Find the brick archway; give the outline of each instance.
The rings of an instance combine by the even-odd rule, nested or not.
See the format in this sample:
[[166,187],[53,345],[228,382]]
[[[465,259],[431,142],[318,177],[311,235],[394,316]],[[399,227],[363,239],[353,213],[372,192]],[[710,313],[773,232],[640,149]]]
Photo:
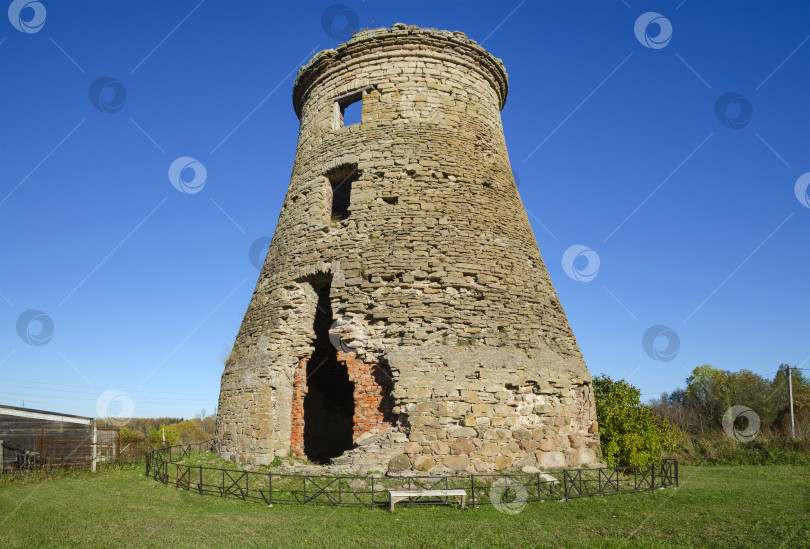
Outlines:
[[[394,383],[387,365],[383,363],[367,363],[357,358],[355,354],[350,354],[336,350],[336,361],[346,372],[353,387],[352,395],[354,406],[352,419],[351,442],[355,443],[358,437],[375,429],[393,426],[397,422],[393,411],[394,403],[392,393]],[[296,369],[293,382],[292,422],[291,437],[291,451],[302,459],[317,459],[322,456],[308,456],[313,442],[310,435],[312,430],[307,428],[307,420],[313,421],[306,412],[305,401],[313,381],[312,369],[308,367],[311,357],[307,356],[300,360]]]

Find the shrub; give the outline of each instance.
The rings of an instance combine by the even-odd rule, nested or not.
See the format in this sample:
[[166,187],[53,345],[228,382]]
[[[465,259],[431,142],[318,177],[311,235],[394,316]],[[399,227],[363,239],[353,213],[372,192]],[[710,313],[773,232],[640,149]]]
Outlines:
[[659,462],[663,452],[673,451],[677,429],[666,420],[659,417],[648,407],[640,403],[640,391],[625,380],[615,381],[604,375],[594,378],[593,382],[602,453],[605,461],[610,466],[646,465]]
[[122,427],[119,432],[120,442],[122,447],[134,442],[136,443],[145,439],[142,434],[126,427]]
[[793,440],[787,437],[778,429],[764,428],[753,441],[745,442],[736,441],[722,432],[710,431],[698,434],[681,433],[678,438],[676,451],[674,455],[681,463],[695,465],[774,465],[805,466],[810,465],[810,440]]
[[181,442],[186,443],[203,441],[206,438],[203,432],[201,422],[197,419],[185,421],[171,426],[179,431],[179,437]]

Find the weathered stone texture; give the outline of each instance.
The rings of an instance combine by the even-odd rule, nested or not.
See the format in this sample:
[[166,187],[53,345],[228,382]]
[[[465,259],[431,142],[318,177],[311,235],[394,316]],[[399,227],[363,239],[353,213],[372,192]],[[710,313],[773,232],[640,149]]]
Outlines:
[[[333,318],[343,323],[339,334],[350,348],[341,355],[355,388],[355,448],[334,461],[350,470],[480,472],[520,466],[559,467],[594,462],[598,443],[591,378],[547,272],[512,177],[500,117],[509,87],[502,63],[461,33],[398,26],[361,32],[335,50],[320,51],[298,74],[292,96],[301,124],[291,180],[264,266],[222,378],[216,438],[222,454],[244,462],[265,463],[294,451],[302,454],[303,404],[307,379],[302,365],[312,353],[318,285],[328,278]],[[361,124],[333,128],[335,97],[363,89]],[[331,179],[356,169],[346,217],[333,216]]]

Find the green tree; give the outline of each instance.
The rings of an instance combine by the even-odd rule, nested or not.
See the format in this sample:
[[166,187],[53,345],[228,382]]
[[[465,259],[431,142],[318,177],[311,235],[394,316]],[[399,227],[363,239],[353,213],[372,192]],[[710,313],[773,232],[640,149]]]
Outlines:
[[687,386],[684,398],[684,406],[697,412],[697,430],[702,431],[718,427],[722,420],[722,415],[729,406],[730,396],[729,380],[727,372],[717,369],[708,364],[704,364],[693,369],[692,373],[686,380]]
[[[810,381],[802,371],[792,367],[792,381],[794,412],[796,416],[797,431],[806,432],[810,429],[810,395]],[[778,371],[773,380],[770,397],[774,403],[776,416],[774,424],[785,432],[789,434],[789,404],[787,374],[787,364],[781,364]]]
[[[687,379],[687,387],[683,400],[684,406],[696,413],[698,420],[695,431],[715,430],[721,428],[723,415],[731,406],[740,405],[749,407],[759,416],[762,426],[770,426],[775,422],[781,409],[786,409],[787,402],[786,366],[783,365],[773,382],[755,373],[745,369],[734,372],[719,370],[707,364],[695,368]],[[794,385],[798,377],[794,376]]]
[[205,440],[205,437],[200,420],[195,419],[172,425],[171,427],[178,430],[180,441],[184,443],[199,442]]
[[609,466],[647,465],[661,461],[662,452],[672,451],[677,430],[669,421],[656,415],[651,409],[640,402],[640,391],[625,380],[615,381],[605,375],[594,378],[593,383],[602,452],[605,460]]
[[755,411],[759,417],[762,426],[772,425],[776,417],[777,408],[773,398],[773,387],[771,381],[748,370],[743,369],[736,372],[727,373],[729,385],[729,398],[723,411],[734,405],[744,405]]
[[[806,375],[800,370],[792,367],[792,384],[794,403],[794,410],[801,409],[810,409],[810,381]],[[778,409],[788,409],[789,405],[788,396],[787,365],[781,363],[772,383],[772,400],[775,402]]]
[[[150,442],[156,445],[160,445],[171,446],[177,444],[180,438],[181,431],[176,426],[176,424],[167,425],[163,424],[158,427],[154,426],[149,427],[148,434],[148,438]],[[165,443],[163,442],[165,436]]]

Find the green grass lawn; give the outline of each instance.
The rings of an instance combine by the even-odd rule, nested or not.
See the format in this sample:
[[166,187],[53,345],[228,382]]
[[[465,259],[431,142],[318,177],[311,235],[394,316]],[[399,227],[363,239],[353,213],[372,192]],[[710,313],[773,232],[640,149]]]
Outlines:
[[239,499],[197,495],[145,478],[142,466],[33,482],[0,481],[0,547],[325,547],[570,547],[810,547],[810,466],[680,467],[680,487],[647,492],[578,499],[567,502],[531,503],[518,515],[504,515],[490,505],[462,511],[456,508],[436,506],[398,508],[393,515],[386,510],[318,505],[278,504],[271,507]]

